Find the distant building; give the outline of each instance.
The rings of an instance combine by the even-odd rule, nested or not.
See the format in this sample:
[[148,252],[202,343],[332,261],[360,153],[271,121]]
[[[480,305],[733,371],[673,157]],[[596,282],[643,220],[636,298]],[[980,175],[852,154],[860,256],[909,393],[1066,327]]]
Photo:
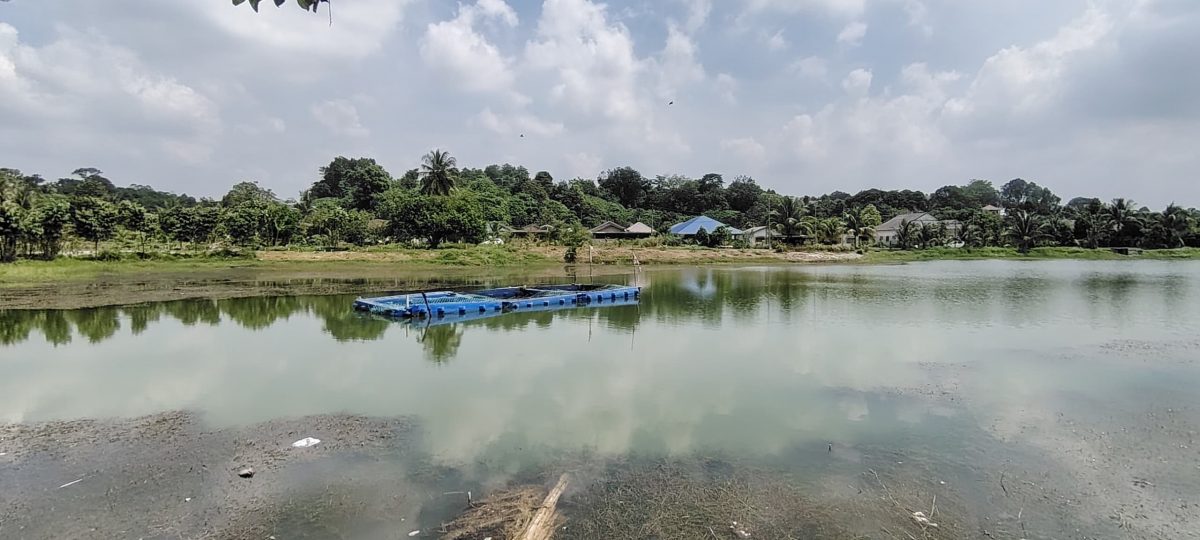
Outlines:
[[500,232],[507,234],[514,238],[543,238],[549,235],[553,229],[549,226],[528,225],[516,229],[506,226],[501,228]]
[[690,237],[695,235],[702,229],[710,234],[714,232],[720,227],[725,227],[731,235],[739,235],[744,234],[742,230],[727,225],[712,218],[702,215],[674,225],[669,230],[670,234],[686,237]]
[[946,227],[947,232],[952,235],[956,234],[961,228],[961,223],[955,220],[939,220],[929,212],[917,212],[898,215],[875,228],[875,240],[878,245],[885,246],[893,246],[897,244],[898,231],[904,223],[913,223],[920,226],[941,224]]
[[742,239],[752,246],[766,245],[768,240],[774,241],[778,241],[783,238],[783,234],[764,226],[759,226],[747,229],[741,234]]
[[588,230],[594,239],[630,239],[645,238],[650,236],[655,232],[650,227],[640,222],[634,224],[628,227],[625,227],[615,222],[607,221]]
[[1003,208],[989,204],[983,207],[982,210],[983,212],[993,214],[999,216],[1003,216],[1005,212]]

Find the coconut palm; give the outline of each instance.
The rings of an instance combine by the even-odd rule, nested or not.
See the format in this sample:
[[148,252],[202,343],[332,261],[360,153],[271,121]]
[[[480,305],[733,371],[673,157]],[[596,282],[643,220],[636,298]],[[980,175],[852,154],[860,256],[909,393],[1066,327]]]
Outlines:
[[1100,240],[1105,233],[1111,229],[1109,225],[1109,212],[1103,203],[1095,199],[1081,209],[1075,211],[1073,215],[1075,222],[1075,229],[1083,234],[1089,248],[1095,249],[1099,246]]
[[907,220],[902,220],[897,230],[896,237],[896,244],[903,249],[910,249],[916,245],[919,241],[920,224]]
[[866,224],[861,212],[847,211],[844,215],[843,220],[846,228],[853,238],[854,247],[858,249],[861,241],[869,242],[874,236],[874,228]]
[[778,221],[775,225],[778,231],[784,235],[785,239],[789,241],[798,236],[812,233],[813,219],[806,215],[802,203],[796,197],[784,196],[777,211]]
[[929,248],[943,245],[945,243],[946,231],[944,225],[931,223],[927,223],[920,226],[917,232],[917,239],[922,248]]
[[1008,236],[1017,246],[1019,252],[1023,254],[1028,253],[1030,249],[1036,245],[1038,241],[1046,236],[1045,224],[1038,215],[1023,210],[1017,210],[1010,214],[1009,219]]
[[839,242],[846,229],[842,221],[837,218],[825,218],[827,219],[813,220],[812,229],[816,234],[820,242],[827,244],[834,244]]
[[1143,224],[1141,218],[1133,207],[1133,202],[1123,198],[1116,198],[1107,209],[1107,222],[1109,229],[1117,241],[1132,241],[1134,236],[1141,230]]
[[420,168],[421,194],[446,196],[455,188],[455,177],[457,176],[456,159],[447,152],[439,149],[435,149],[423,157],[423,161]]
[[1191,221],[1190,217],[1186,211],[1173,203],[1165,209],[1163,213],[1158,215],[1156,220],[1156,224],[1161,230],[1166,241],[1167,247],[1172,248],[1184,247],[1184,237],[1190,229],[1191,225]]

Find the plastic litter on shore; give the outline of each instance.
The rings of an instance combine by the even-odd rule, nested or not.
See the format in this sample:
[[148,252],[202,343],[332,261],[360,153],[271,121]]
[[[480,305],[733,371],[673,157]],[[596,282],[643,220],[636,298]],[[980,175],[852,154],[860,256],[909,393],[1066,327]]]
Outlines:
[[292,448],[301,448],[310,447],[315,445],[321,442],[322,440],[311,437],[306,437],[292,443]]

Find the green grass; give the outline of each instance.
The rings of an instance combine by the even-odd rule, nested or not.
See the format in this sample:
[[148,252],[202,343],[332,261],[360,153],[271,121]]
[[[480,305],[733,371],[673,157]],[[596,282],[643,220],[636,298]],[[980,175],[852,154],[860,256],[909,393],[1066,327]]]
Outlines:
[[946,248],[934,248],[922,250],[879,250],[867,252],[863,262],[902,262],[936,260],[1020,259],[1029,260],[1056,259],[1095,260],[1179,259],[1200,259],[1200,248],[1186,248],[1166,250],[1148,250],[1137,256],[1128,256],[1117,254],[1106,248],[1093,249],[1066,247],[1047,247],[1035,248],[1026,254],[1021,254],[1014,248],[991,247],[972,249]]

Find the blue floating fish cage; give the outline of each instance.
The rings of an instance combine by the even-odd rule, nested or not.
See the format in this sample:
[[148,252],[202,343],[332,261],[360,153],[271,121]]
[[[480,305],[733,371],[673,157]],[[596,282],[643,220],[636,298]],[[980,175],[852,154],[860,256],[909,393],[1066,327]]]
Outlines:
[[505,312],[622,302],[637,300],[640,296],[640,287],[616,285],[592,285],[571,284],[567,285],[547,285],[531,287],[510,287],[464,292],[445,291],[423,292],[372,298],[357,298],[354,303],[354,309],[391,317],[409,318],[440,317],[473,313]]

